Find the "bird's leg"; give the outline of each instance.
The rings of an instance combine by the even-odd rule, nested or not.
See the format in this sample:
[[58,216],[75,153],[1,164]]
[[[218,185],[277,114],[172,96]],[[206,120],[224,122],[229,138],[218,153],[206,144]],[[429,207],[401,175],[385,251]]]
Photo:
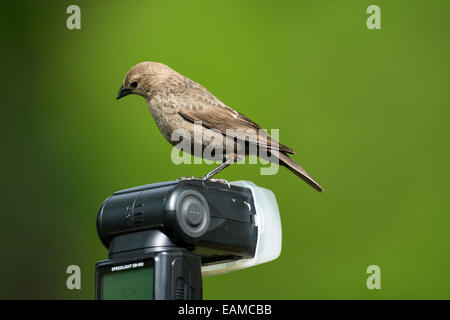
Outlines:
[[234,155],[234,157],[228,159],[220,165],[210,172],[204,176],[203,177],[202,179],[209,180],[215,175],[227,167],[236,160],[236,155]]

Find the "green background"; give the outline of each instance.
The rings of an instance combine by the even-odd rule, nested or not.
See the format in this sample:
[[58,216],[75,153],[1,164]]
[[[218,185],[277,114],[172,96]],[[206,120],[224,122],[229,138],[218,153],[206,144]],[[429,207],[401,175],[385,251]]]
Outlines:
[[[89,299],[94,298],[94,265],[108,254],[98,239],[95,227],[96,213],[103,199],[119,189],[191,175],[200,176],[213,168],[207,165],[174,165],[170,159],[171,146],[161,137],[142,97],[130,96],[118,101],[114,99],[128,69],[140,61],[160,61],[207,87],[217,97],[266,128],[280,128],[280,141],[297,151],[295,158],[326,190],[321,195],[282,167],[275,176],[261,176],[257,165],[234,165],[218,176],[230,180],[250,180],[275,192],[282,217],[283,249],[278,260],[246,270],[204,279],[204,299],[387,299],[450,298],[449,107],[450,1],[238,1],[13,1],[3,2],[1,13],[1,167],[0,298]],[[81,30],[66,29],[66,7],[75,3],[81,7]],[[66,267],[73,264],[81,266],[81,290],[66,289]],[[367,8],[371,3],[381,6],[381,30],[366,29]],[[381,266],[381,290],[368,290],[366,268],[370,265]]]

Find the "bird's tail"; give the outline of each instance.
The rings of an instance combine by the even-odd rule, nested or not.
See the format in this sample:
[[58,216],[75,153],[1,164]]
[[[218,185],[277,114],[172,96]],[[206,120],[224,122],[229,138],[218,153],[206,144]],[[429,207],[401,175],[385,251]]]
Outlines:
[[323,189],[306,171],[295,162],[287,155],[281,152],[278,155],[279,160],[279,164],[284,166],[296,175],[305,181],[305,182],[318,191],[322,193]]

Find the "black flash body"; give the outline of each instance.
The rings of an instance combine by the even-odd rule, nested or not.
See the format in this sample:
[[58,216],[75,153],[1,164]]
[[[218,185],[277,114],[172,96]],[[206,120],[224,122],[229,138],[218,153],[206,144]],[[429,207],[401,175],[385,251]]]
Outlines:
[[201,266],[254,257],[258,239],[258,228],[255,222],[255,205],[251,190],[243,187],[217,182],[201,180],[182,180],[145,185],[116,192],[105,200],[99,210],[97,218],[97,230],[100,240],[109,251],[107,260],[96,263],[96,299],[202,299],[202,281]]

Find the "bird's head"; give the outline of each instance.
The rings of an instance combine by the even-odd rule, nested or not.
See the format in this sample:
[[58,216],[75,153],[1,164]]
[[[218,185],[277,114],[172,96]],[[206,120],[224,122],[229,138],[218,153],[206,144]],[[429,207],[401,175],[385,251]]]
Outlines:
[[142,96],[147,99],[156,91],[161,83],[170,76],[173,70],[163,64],[155,62],[143,62],[134,66],[128,71],[116,97],[118,99],[130,94],[136,94]]

